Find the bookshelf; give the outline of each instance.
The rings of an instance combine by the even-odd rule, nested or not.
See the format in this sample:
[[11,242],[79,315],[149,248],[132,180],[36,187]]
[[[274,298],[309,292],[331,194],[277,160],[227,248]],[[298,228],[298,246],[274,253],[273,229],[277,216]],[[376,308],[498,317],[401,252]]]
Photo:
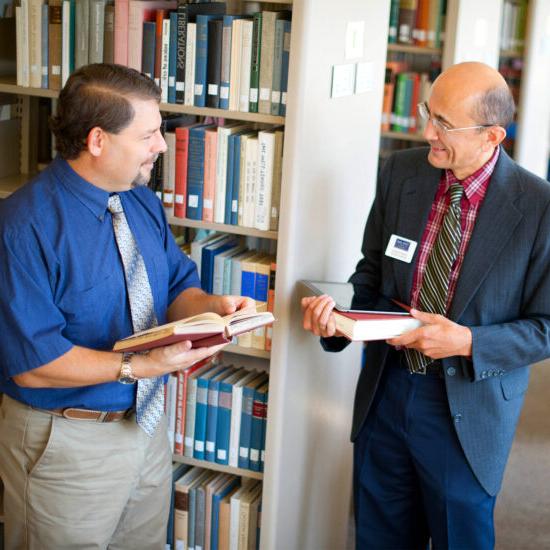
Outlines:
[[179,455],[173,455],[173,461],[183,463],[189,465],[234,475],[247,478],[261,480],[263,479],[263,473],[240,468],[231,467],[222,465],[212,462],[201,460]]
[[[278,232],[257,232],[243,228],[170,218],[174,225],[211,229],[270,239],[277,242],[276,319],[271,353],[230,346],[225,351],[259,362],[270,371],[270,388],[263,495],[261,550],[344,548],[349,520],[352,467],[352,446],[349,440],[354,389],[360,366],[361,347],[353,344],[339,354],[324,353],[315,338],[301,330],[301,313],[296,283],[300,279],[346,280],[359,259],[363,228],[374,194],[379,149],[384,67],[387,53],[427,58],[440,57],[443,68],[460,60],[475,59],[497,66],[499,52],[500,0],[448,0],[445,44],[441,50],[387,44],[390,2],[365,2],[361,0],[343,0],[335,11],[332,0],[297,0],[292,4],[293,20],[287,112],[286,118],[162,104],[162,111],[205,115],[285,126],[281,212]],[[546,173],[549,150],[550,116],[534,118],[537,109],[547,109],[548,72],[535,69],[550,66],[548,49],[540,48],[548,39],[544,25],[550,6],[546,0],[531,0],[525,58],[526,62],[518,136],[518,160],[531,169],[543,159]],[[15,94],[26,101],[23,111],[23,175],[0,180],[0,197],[6,197],[26,181],[32,166],[31,132],[32,104],[38,97],[57,98],[57,91],[16,87],[14,79],[0,78],[0,92]],[[333,66],[358,61],[373,63],[373,86],[367,93],[330,99],[330,84]],[[364,21],[365,48],[361,59],[345,59],[346,24],[351,21]],[[391,132],[383,138],[421,143],[421,136]],[[229,1],[228,12],[238,12],[247,2]],[[252,478],[258,473],[236,469],[230,473]],[[218,470],[220,466],[200,460],[200,466]],[[288,9],[290,0],[275,5]],[[522,135],[522,125],[531,130]],[[274,4],[261,2],[263,9]],[[175,455],[174,460],[189,460]]]

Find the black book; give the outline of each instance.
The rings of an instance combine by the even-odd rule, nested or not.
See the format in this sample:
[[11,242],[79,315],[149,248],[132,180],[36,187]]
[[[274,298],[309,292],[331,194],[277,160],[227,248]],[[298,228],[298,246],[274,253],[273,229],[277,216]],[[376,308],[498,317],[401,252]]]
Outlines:
[[207,74],[206,107],[219,108],[221,76],[222,47],[223,25],[223,20],[212,20],[208,22],[208,41],[207,64]]

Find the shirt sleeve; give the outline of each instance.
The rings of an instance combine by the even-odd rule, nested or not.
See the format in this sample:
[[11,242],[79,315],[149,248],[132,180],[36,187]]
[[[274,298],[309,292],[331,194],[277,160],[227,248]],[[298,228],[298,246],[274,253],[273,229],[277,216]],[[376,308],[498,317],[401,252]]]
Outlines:
[[0,311],[2,318],[2,330],[0,330],[0,349],[2,349],[2,360],[0,364],[0,374],[6,378],[37,368],[56,359],[70,350],[74,345],[62,335],[66,323],[61,311],[55,306],[51,282],[54,278],[54,269],[57,262],[52,250],[44,240],[39,237],[40,233],[29,224],[20,230],[14,231],[5,230],[0,241]]

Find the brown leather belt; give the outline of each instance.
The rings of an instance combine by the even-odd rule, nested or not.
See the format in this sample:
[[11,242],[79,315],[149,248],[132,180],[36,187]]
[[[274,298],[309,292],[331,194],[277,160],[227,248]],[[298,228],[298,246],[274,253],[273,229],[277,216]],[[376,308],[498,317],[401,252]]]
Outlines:
[[36,410],[57,416],[72,420],[93,421],[101,423],[110,422],[117,422],[122,420],[130,415],[133,409],[129,409],[121,411],[100,411],[75,408],[70,407],[68,408],[42,409],[36,407]]

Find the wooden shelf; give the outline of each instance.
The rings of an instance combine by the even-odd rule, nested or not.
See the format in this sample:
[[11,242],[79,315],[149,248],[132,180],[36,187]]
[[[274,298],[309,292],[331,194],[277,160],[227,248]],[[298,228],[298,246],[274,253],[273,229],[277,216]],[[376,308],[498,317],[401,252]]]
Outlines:
[[173,461],[174,461],[194,466],[239,476],[254,479],[263,480],[263,472],[257,472],[246,469],[232,467],[219,464],[213,462],[195,459],[177,454],[173,454],[172,457]]
[[169,217],[168,220],[169,224],[178,226],[189,227],[200,229],[214,230],[226,233],[230,233],[248,236],[264,238],[274,240],[278,238],[278,231],[264,231],[252,228],[225,224],[221,224],[197,220],[193,220],[185,218]]
[[388,44],[388,51],[390,52],[405,53],[425,55],[442,55],[442,48],[435,48],[421,47],[412,45],[400,44],[393,44]]
[[279,4],[284,4],[291,5],[293,4],[293,0],[243,0],[246,2],[256,2],[260,3]]
[[0,199],[6,198],[32,178],[32,175],[26,174],[18,174],[18,175],[6,177],[0,179]]
[[391,139],[411,141],[422,142],[426,142],[426,139],[420,134],[416,134],[400,132],[393,132],[381,132],[381,137]]
[[[284,125],[286,117],[236,111],[231,111],[222,109],[204,108],[177,104],[161,103],[160,110],[164,112],[187,114],[199,116],[204,116],[260,123],[274,125]],[[38,97],[57,98],[60,93],[55,90],[17,86],[15,77],[2,77],[0,80],[0,92]]]
[[247,348],[232,344],[229,345],[222,349],[223,353],[228,353],[242,355],[264,359],[269,360],[271,356],[270,351],[260,350],[252,348]]

